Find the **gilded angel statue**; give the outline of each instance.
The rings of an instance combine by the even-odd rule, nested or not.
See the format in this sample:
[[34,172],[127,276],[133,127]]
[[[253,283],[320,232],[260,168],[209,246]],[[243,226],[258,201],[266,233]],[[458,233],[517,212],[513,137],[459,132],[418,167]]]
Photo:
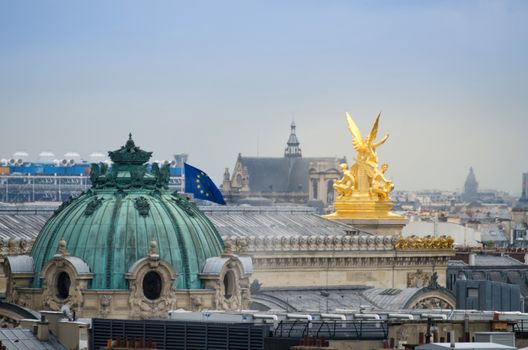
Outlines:
[[376,152],[376,148],[383,144],[387,140],[389,135],[385,134],[383,138],[377,142],[374,141],[377,137],[378,129],[378,124],[381,113],[378,113],[370,133],[366,138],[363,138],[359,129],[347,111],[346,116],[349,130],[353,137],[353,146],[357,153],[357,162],[365,162],[373,168],[377,168],[378,159]]

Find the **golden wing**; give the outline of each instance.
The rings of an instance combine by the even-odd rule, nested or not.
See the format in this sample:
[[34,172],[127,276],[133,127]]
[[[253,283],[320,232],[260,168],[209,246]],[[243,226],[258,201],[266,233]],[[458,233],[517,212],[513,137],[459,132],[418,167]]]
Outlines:
[[346,117],[348,124],[348,128],[353,137],[353,145],[356,151],[358,151],[359,146],[363,144],[364,141],[359,129],[353,120],[348,112],[346,112]]
[[381,112],[379,112],[376,118],[373,126],[370,133],[368,138],[369,138],[370,143],[374,142],[377,136],[379,119],[380,118]]

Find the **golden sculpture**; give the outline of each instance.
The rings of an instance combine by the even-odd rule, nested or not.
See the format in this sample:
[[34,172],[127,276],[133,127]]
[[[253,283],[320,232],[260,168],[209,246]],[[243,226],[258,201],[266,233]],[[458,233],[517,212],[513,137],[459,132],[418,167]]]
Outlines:
[[436,249],[453,249],[454,239],[450,236],[443,235],[438,237],[433,236],[429,235],[421,238],[415,235],[407,237],[400,236],[394,245],[396,250],[413,250]]
[[379,167],[376,149],[388,140],[388,134],[384,135],[380,140],[376,142],[378,131],[380,112],[377,116],[370,132],[364,139],[359,129],[350,115],[346,113],[348,128],[352,136],[352,143],[356,152],[355,163],[349,167],[344,163],[340,165],[343,177],[335,182],[333,187],[337,194],[335,204],[335,212],[325,217],[333,219],[373,219],[382,220],[393,219],[402,220],[403,218],[390,212],[392,205],[389,195],[394,188],[394,184],[386,178],[385,173],[388,168],[388,164],[383,164]]

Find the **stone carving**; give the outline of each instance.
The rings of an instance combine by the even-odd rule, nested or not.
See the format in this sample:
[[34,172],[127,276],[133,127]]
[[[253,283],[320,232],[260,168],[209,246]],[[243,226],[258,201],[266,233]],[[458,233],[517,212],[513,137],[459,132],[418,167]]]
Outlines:
[[101,317],[104,318],[108,317],[111,311],[111,307],[112,297],[111,295],[101,295],[100,298],[100,308],[99,312]]
[[19,251],[18,250],[18,245],[15,239],[11,238],[13,239],[9,239],[8,244],[8,250],[7,254],[10,255],[17,255]]
[[224,250],[223,255],[232,255],[233,253],[233,241],[229,239],[228,239],[224,241]]
[[135,200],[134,206],[138,211],[141,216],[147,216],[149,215],[150,205],[148,201],[145,197],[141,196]]
[[68,256],[69,254],[68,250],[67,249],[67,242],[63,239],[62,238],[59,242],[58,246],[57,255],[64,256]]
[[201,310],[202,304],[203,304],[202,299],[201,297],[197,296],[195,297],[191,297],[191,307],[193,311],[197,311]]
[[233,248],[235,253],[242,252],[241,249],[245,252],[268,251],[304,251],[311,250],[326,251],[375,250],[390,250],[394,249],[394,240],[389,236],[356,236],[352,237],[348,236],[293,236],[289,237],[279,236],[275,236],[261,237],[257,236],[245,238],[239,238],[223,237],[224,241],[234,241]]
[[84,215],[89,216],[93,214],[102,204],[103,201],[102,198],[94,197],[87,205],[84,212]]
[[437,272],[433,272],[433,273],[429,282],[427,286],[428,289],[440,289],[441,287],[438,282],[438,276]]
[[407,275],[407,287],[410,288],[417,288],[415,287],[421,288],[429,284],[430,281],[432,276],[432,273],[428,272],[424,272],[423,270],[419,269],[415,272],[409,272]]
[[394,244],[394,248],[398,250],[406,250],[429,249],[453,249],[454,239],[450,236],[443,235],[437,238],[437,237],[429,235],[422,238],[414,235],[407,237],[400,236]]
[[[362,257],[330,257],[326,256],[318,257],[309,257],[305,256],[299,257],[257,257],[253,256],[253,265],[255,268],[272,269],[297,269],[300,267],[311,267],[323,269],[334,266],[354,268],[360,266],[364,266],[369,268],[384,267],[411,267],[422,266],[426,268],[434,263],[438,268],[447,266],[448,257],[374,257],[370,256]],[[425,285],[429,282],[428,278],[425,283],[421,282],[420,287]],[[411,286],[416,288],[416,285]]]
[[148,253],[148,257],[153,258],[159,258],[159,255],[157,243],[155,240],[151,240],[150,243]]
[[251,294],[255,294],[259,293],[262,285],[262,283],[259,283],[258,279],[256,279],[251,283],[250,288],[250,292]]
[[137,318],[141,319],[166,316],[167,311],[173,309],[176,301],[176,291],[170,282],[165,287],[164,285],[161,297],[156,300],[148,300],[143,294],[141,286],[136,285],[142,278],[130,284],[130,294],[129,298],[130,314],[131,318]]
[[450,303],[443,299],[436,297],[427,297],[415,303],[416,304],[410,308],[415,309],[453,309],[455,305],[451,305]]

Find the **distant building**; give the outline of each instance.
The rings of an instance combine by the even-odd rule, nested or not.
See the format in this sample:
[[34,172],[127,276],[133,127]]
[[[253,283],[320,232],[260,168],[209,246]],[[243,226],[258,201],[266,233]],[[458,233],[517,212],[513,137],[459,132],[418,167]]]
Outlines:
[[274,203],[291,203],[304,204],[310,201],[317,201],[324,206],[330,205],[334,199],[333,182],[340,178],[339,164],[347,160],[334,157],[317,157],[303,158],[299,140],[296,134],[296,125],[292,121],[291,130],[283,157],[244,157],[239,154],[231,175],[228,168],[226,168],[221,189],[226,200],[235,203],[243,203],[248,200],[267,199],[267,204]]
[[[458,294],[458,298],[475,297],[471,300],[466,300],[463,304],[457,303],[460,308],[477,308],[486,305],[485,310],[493,309],[500,310],[508,309],[526,311],[528,296],[528,265],[524,264],[517,260],[507,255],[477,254],[471,252],[468,256],[457,255],[454,259],[462,259],[467,257],[467,261],[457,260],[450,260],[448,264],[447,273],[446,287],[454,293]],[[460,281],[468,281],[477,282],[484,281],[499,282],[500,284],[484,284],[472,283],[465,285],[459,284]],[[513,286],[512,288],[501,285],[506,284]],[[494,298],[499,298],[503,301],[491,300]],[[520,304],[518,300],[512,300],[521,297]],[[482,288],[481,292],[473,290]],[[468,289],[475,288],[472,290],[466,291]],[[494,296],[491,295],[493,289]]]
[[476,201],[478,198],[478,184],[472,167],[470,167],[469,173],[466,178],[464,185],[464,192],[462,196],[463,201],[469,202]]
[[519,241],[523,241],[528,239],[528,173],[522,173],[522,192],[521,196],[512,210],[512,239],[513,243]]

